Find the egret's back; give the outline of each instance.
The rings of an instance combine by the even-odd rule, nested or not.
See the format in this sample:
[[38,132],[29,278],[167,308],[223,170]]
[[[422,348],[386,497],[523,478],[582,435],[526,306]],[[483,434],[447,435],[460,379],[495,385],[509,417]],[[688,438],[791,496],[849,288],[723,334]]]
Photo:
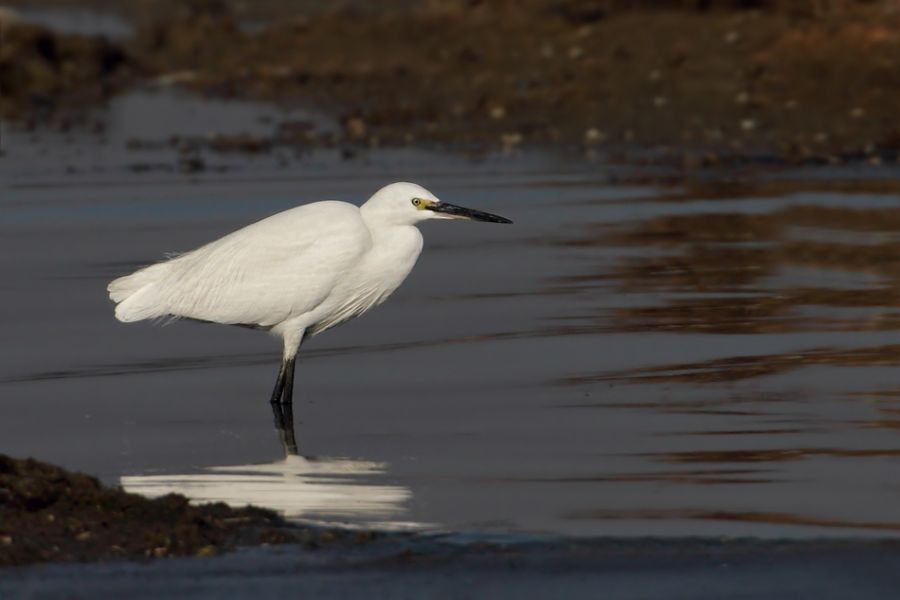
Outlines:
[[327,201],[300,206],[277,214],[227,235],[195,250],[144,268],[110,283],[108,289],[111,299],[118,303],[115,316],[121,321],[128,322],[171,316],[223,323],[271,327],[313,309],[324,301],[340,279],[372,245],[371,236],[356,206],[347,203]]

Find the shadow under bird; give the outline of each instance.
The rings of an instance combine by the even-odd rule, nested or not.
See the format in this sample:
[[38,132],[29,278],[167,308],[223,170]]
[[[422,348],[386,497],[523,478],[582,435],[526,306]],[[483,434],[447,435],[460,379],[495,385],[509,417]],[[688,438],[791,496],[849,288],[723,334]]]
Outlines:
[[361,206],[337,201],[323,201],[295,207],[246,226],[197,249],[148,266],[111,282],[107,289],[116,306],[114,315],[123,322],[172,317],[265,329],[283,338],[283,358],[270,402],[291,404],[296,354],[303,340],[358,316],[383,302],[407,278],[421,251],[424,239],[415,225],[428,219],[460,219],[498,223],[512,223],[507,218],[442,202],[423,187],[410,183],[396,183],[383,187]]

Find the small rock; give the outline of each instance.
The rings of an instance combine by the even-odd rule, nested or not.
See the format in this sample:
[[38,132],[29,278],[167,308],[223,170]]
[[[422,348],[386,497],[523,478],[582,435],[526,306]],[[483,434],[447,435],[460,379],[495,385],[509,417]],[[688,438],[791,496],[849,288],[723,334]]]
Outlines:
[[85,541],[91,538],[92,536],[91,532],[89,531],[85,531],[78,533],[75,537],[76,541]]
[[741,129],[745,131],[752,131],[756,129],[757,125],[756,121],[753,119],[743,119],[740,123]]
[[0,28],[5,27],[17,26],[22,24],[23,20],[20,14],[11,8],[0,6]]
[[523,141],[523,135],[518,132],[513,132],[509,133],[505,133],[501,135],[501,142],[504,147],[510,148],[519,144]]
[[0,535],[0,545],[10,545],[14,542],[12,536],[8,535]]
[[358,140],[364,138],[366,135],[366,125],[364,120],[360,117],[349,117],[345,123],[345,130],[348,136],[352,139]]
[[650,82],[655,82],[660,80],[662,76],[661,71],[656,69],[655,69],[649,72],[647,78]]
[[727,32],[723,39],[724,39],[725,43],[730,44],[734,44],[740,41],[741,35],[736,31],[732,30],[732,31]]
[[606,135],[603,132],[596,128],[590,128],[585,131],[584,136],[584,141],[587,143],[598,143],[602,142],[606,139]]
[[576,60],[582,57],[583,53],[583,49],[579,46],[574,46],[569,49],[568,53],[568,57],[573,60]]
[[503,119],[506,115],[506,110],[504,106],[500,105],[495,105],[490,108],[489,113],[490,117],[496,120]]
[[653,98],[653,103],[655,107],[660,108],[664,107],[667,103],[668,102],[666,97],[662,96],[658,96]]
[[203,171],[206,169],[206,164],[203,158],[197,156],[192,157],[187,157],[183,158],[178,161],[178,170],[185,173],[195,173]]
[[323,544],[331,543],[337,539],[337,537],[334,532],[330,531],[324,531],[319,534],[318,541]]
[[863,118],[866,114],[866,110],[861,107],[855,107],[849,111],[850,118],[857,119]]
[[368,531],[359,531],[355,537],[354,542],[357,544],[362,544],[370,542],[374,539],[375,535],[374,532]]
[[737,94],[735,98],[735,103],[743,105],[749,103],[750,99],[750,95],[747,91],[743,91]]
[[169,87],[192,83],[197,80],[197,73],[189,70],[183,70],[164,74],[157,77],[155,81],[156,85],[163,87]]
[[196,556],[201,557],[210,557],[215,556],[219,553],[216,547],[212,545],[208,545],[201,548],[196,552]]

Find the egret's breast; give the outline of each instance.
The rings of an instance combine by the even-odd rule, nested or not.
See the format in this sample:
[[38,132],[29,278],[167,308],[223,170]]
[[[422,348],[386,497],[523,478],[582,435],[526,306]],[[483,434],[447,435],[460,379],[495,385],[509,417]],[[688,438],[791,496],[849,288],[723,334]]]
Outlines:
[[360,261],[341,278],[325,302],[315,312],[315,322],[308,327],[308,331],[313,335],[360,315],[381,303],[402,284],[413,268],[421,251],[423,243],[421,233],[414,226],[402,226],[374,235],[372,248],[364,255]]

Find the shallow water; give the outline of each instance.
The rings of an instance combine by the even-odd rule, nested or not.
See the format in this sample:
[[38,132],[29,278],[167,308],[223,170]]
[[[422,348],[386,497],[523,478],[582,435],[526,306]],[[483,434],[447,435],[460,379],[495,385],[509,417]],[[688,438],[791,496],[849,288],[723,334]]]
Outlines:
[[26,22],[46,27],[61,33],[81,35],[104,36],[113,39],[126,39],[134,33],[132,25],[123,18],[111,13],[101,12],[85,8],[54,6],[29,6],[20,8],[16,13]]
[[[900,530],[900,285],[900,198],[888,182],[866,179],[870,174],[819,170],[750,177],[748,182],[726,184],[714,178],[671,187],[610,182],[639,181],[641,172],[525,154],[477,160],[411,151],[371,151],[343,161],[339,151],[203,154],[203,169],[183,172],[178,151],[162,143],[126,150],[130,136],[185,134],[183,115],[199,105],[168,94],[130,96],[111,105],[103,134],[12,130],[0,162],[0,262],[4,311],[0,312],[0,452],[52,461],[150,495],[177,491],[197,499],[268,505],[292,518],[357,526],[583,535],[895,536]],[[427,248],[407,283],[379,310],[307,343],[301,354],[295,410],[297,455],[287,455],[267,402],[279,358],[279,343],[260,332],[185,322],[165,326],[117,324],[103,288],[108,280],[173,251],[187,250],[253,220],[307,200],[330,198],[358,202],[387,181],[419,181],[447,200],[509,216],[515,226],[441,222],[423,226]],[[214,103],[202,126],[260,135],[281,116],[259,105]]]

